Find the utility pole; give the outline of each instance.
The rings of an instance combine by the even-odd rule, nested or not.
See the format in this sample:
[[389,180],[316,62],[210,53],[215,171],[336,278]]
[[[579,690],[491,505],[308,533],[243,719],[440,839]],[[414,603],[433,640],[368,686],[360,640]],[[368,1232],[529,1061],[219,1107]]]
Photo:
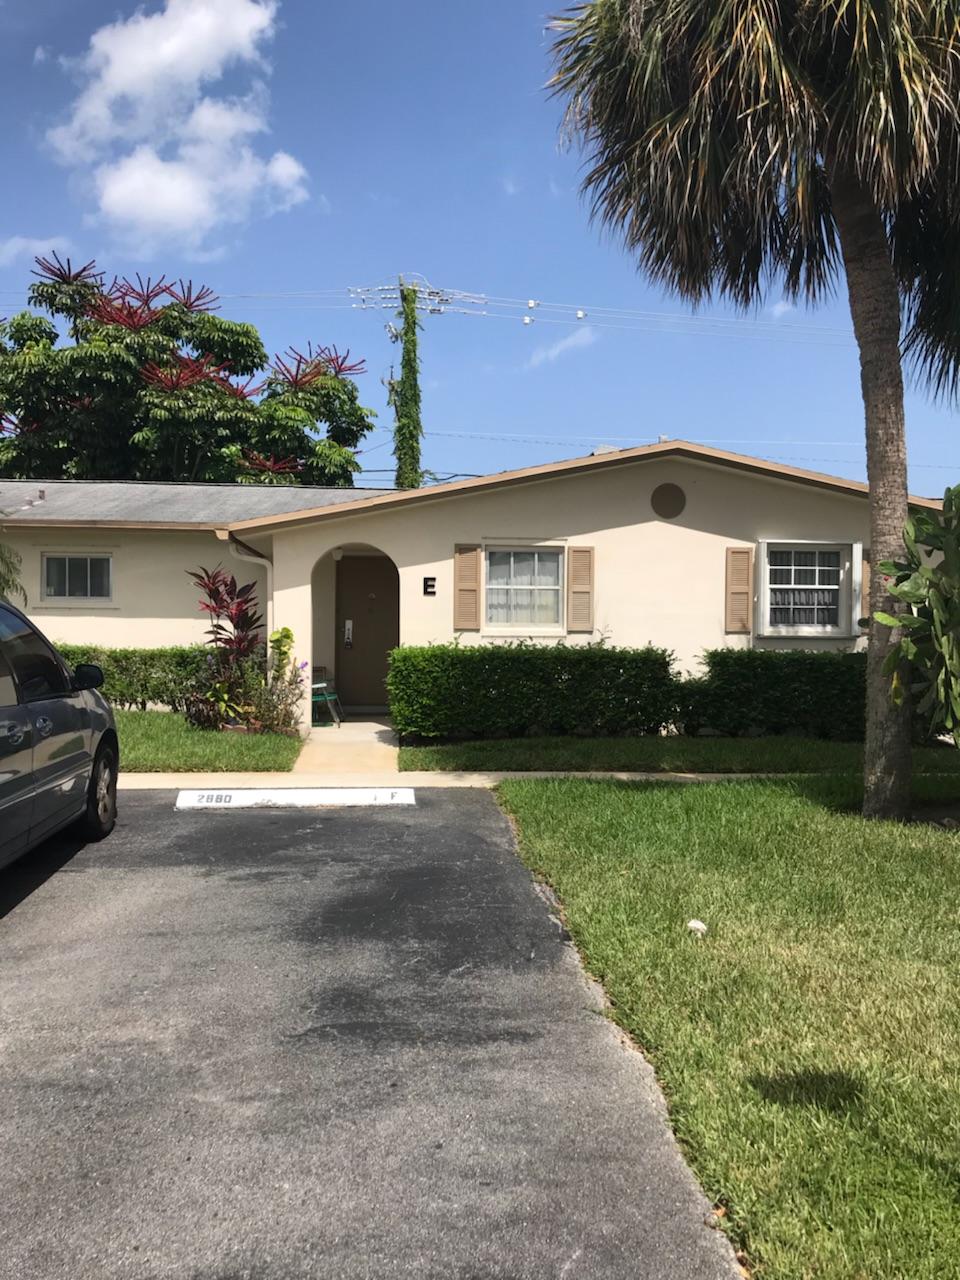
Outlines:
[[388,383],[388,403],[393,407],[395,416],[394,435],[394,452],[396,464],[396,488],[401,489],[419,488],[424,480],[421,465],[421,443],[423,432],[421,417],[421,395],[419,381],[418,332],[418,291],[415,285],[405,284],[402,275],[399,279],[399,295],[400,309],[396,315],[402,324],[399,329],[392,325],[387,327],[392,341],[400,343],[402,348],[399,379],[391,377]]

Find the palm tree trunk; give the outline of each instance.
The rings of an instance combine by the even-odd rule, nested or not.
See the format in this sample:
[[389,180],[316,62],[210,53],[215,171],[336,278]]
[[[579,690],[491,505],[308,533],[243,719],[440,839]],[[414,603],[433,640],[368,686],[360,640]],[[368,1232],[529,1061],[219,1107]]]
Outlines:
[[[867,471],[870,490],[871,563],[903,557],[903,531],[908,515],[903,383],[900,354],[900,301],[885,228],[870,191],[856,177],[837,168],[833,172],[831,186],[832,206],[844,261],[851,314],[860,357],[861,383],[865,412]],[[908,698],[898,707],[890,697],[890,682],[881,669],[895,633],[871,620],[869,631],[866,686],[866,734],[864,764],[864,817],[905,818],[909,811],[911,771],[911,713]],[[902,608],[886,591],[880,574],[871,573],[870,615],[880,608],[897,614]]]

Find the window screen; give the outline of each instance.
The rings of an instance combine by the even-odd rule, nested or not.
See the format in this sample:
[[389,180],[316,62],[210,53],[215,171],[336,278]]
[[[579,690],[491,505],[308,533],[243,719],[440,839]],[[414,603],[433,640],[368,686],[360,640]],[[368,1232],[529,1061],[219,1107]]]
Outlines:
[[495,626],[560,626],[561,614],[562,553],[558,550],[488,550],[486,554],[487,566],[486,595],[486,622]]
[[838,628],[840,621],[841,553],[837,550],[806,549],[799,547],[777,547],[768,551],[769,623],[771,627],[813,627]]
[[44,559],[44,597],[51,598],[108,599],[111,594],[110,574],[111,560],[109,556],[84,556],[46,555]]

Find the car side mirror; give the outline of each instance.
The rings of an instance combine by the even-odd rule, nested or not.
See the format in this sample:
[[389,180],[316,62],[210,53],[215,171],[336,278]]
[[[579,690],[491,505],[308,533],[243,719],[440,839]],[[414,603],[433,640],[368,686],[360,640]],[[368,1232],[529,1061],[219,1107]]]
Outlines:
[[82,663],[75,668],[73,676],[73,689],[80,691],[101,688],[104,683],[104,674],[101,667],[94,664]]

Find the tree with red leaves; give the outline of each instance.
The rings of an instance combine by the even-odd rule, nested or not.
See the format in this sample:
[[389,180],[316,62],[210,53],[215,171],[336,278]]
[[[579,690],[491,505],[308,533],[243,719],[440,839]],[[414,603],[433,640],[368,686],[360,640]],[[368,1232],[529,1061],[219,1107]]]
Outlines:
[[109,286],[93,261],[77,266],[55,255],[37,259],[29,301],[36,308],[0,322],[0,475],[25,478],[133,479],[350,486],[357,469],[356,448],[371,426],[372,412],[360,406],[355,377],[365,366],[333,346],[293,348],[270,363],[255,327],[216,315],[218,299],[208,287],[159,277],[114,278]]

